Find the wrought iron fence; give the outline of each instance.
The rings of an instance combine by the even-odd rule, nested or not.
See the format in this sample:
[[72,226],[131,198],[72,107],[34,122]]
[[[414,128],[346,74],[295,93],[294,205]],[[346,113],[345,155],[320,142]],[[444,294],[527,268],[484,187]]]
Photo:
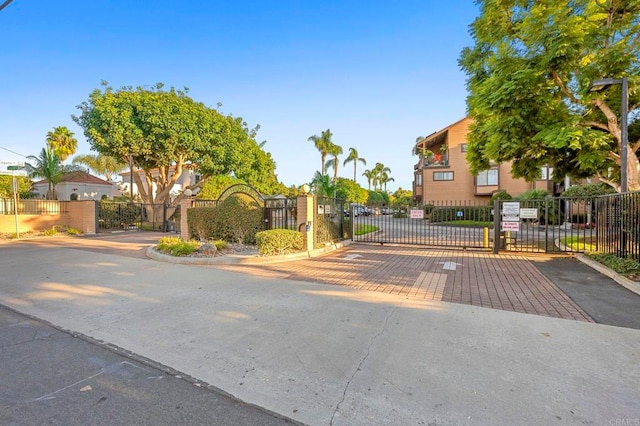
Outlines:
[[492,208],[485,203],[469,202],[440,201],[429,202],[422,206],[384,207],[352,204],[348,211],[351,230],[355,242],[387,243],[449,247],[490,249],[489,230],[492,226]]
[[297,230],[297,198],[265,198],[265,229],[284,229]]
[[314,227],[315,231],[314,240],[316,244],[322,244],[332,242],[340,241],[346,238],[345,227],[345,204],[343,199],[327,197],[315,197],[314,201],[315,223]]
[[[69,201],[46,200],[38,199],[19,199],[17,202],[17,214],[24,214],[40,215],[45,214],[59,214],[68,212],[67,206]],[[15,214],[14,204],[14,200],[11,198],[0,198],[0,214]]]
[[98,227],[100,231],[127,230],[133,229],[172,232],[176,232],[179,225],[179,206],[172,206],[164,204],[130,203],[132,202],[118,202],[103,200],[98,204]]
[[594,210],[597,214],[595,223],[597,232],[596,236],[597,252],[611,254],[621,258],[630,258],[640,262],[640,192],[633,193],[616,194],[598,197],[595,201],[595,206]]

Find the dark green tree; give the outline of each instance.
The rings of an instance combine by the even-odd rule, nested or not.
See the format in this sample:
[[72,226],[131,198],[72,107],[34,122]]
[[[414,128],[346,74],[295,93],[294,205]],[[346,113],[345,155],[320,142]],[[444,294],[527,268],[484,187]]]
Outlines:
[[226,116],[190,98],[186,90],[164,89],[160,83],[151,88],[141,87],[126,87],[115,90],[103,83],[103,90],[97,89],[90,94],[88,99],[78,106],[81,114],[72,118],[82,129],[93,149],[104,155],[109,155],[127,163],[130,154],[137,169],[143,170],[145,174],[133,172],[133,176],[142,200],[146,203],[162,203],[171,201],[171,190],[186,168],[195,168],[202,177],[200,181],[190,186],[191,190],[201,187],[212,175],[227,174],[246,168],[246,148],[255,137],[255,130],[249,130],[241,117]]
[[48,181],[48,190],[46,196],[47,199],[52,200],[56,200],[55,186],[61,181],[63,174],[62,164],[60,160],[53,151],[51,147],[48,146],[42,149],[39,156],[29,156],[27,157],[32,163],[25,163],[25,167],[30,177],[43,178]]
[[[547,165],[554,168],[554,176],[560,178],[566,175],[578,178],[597,175],[612,186],[619,188],[621,140],[620,85],[596,92],[590,90],[593,81],[602,78],[629,78],[630,112],[637,108],[640,101],[640,38],[640,2],[615,0],[530,1],[518,0],[477,0],[481,13],[470,28],[476,45],[463,49],[459,63],[468,76],[468,111],[474,122],[470,131],[467,157],[473,173],[489,168],[491,161],[502,162],[513,161],[512,172],[514,176],[534,180],[538,175],[540,167]],[[640,164],[637,157],[640,141],[637,137],[630,141],[628,152],[628,186],[630,190],[640,190]],[[630,135],[637,135],[638,116],[631,114]]]

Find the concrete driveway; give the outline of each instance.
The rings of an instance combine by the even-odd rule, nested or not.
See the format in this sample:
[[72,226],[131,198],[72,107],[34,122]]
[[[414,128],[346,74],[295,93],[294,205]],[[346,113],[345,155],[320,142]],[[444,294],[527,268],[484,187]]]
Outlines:
[[[142,248],[128,250],[123,246],[112,252],[97,244],[88,249],[50,242],[18,242],[0,245],[0,303],[26,313],[123,348],[204,381],[248,402],[308,424],[551,424],[613,424],[620,419],[640,419],[640,371],[637,367],[640,354],[640,330],[590,323],[588,318],[576,321],[441,301],[392,292],[388,286],[379,291],[323,284],[317,278],[303,280],[271,265],[261,273],[155,262],[133,254]],[[351,250],[334,255],[360,254],[369,264],[372,276],[381,261]],[[313,262],[329,277],[334,268],[323,258]],[[441,255],[427,262],[443,267],[451,258]],[[465,281],[456,265],[454,283]],[[356,269],[355,258],[342,269]],[[523,268],[521,278],[534,272]],[[506,264],[494,269],[505,273]],[[452,274],[451,268],[438,273]],[[502,285],[511,276],[503,275]],[[414,268],[405,262],[404,270]],[[473,262],[465,258],[458,264]]]

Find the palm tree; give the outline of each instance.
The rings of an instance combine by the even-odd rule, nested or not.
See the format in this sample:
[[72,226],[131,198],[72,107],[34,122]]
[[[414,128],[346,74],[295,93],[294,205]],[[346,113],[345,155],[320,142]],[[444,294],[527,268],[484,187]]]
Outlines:
[[105,176],[107,181],[111,181],[113,176],[123,170],[127,166],[123,162],[116,158],[100,154],[94,155],[89,154],[85,155],[80,155],[73,158],[72,163],[74,164],[81,164],[87,166],[93,173]]
[[356,182],[356,172],[357,162],[361,162],[362,164],[366,166],[366,161],[364,158],[360,158],[358,152],[355,148],[349,148],[349,154],[345,160],[344,159],[343,166],[345,166],[349,162],[353,162],[354,173],[353,177],[354,175],[353,181]]
[[313,179],[311,183],[312,190],[314,194],[321,196],[332,196],[335,189],[335,186],[332,182],[329,176],[316,171]]
[[376,163],[375,167],[372,169],[373,175],[374,191],[379,183],[380,187],[381,191],[384,178],[384,176],[388,177],[391,171],[388,167],[386,167],[381,163]]
[[78,143],[74,137],[74,133],[64,126],[54,127],[53,131],[49,131],[46,138],[47,146],[51,148],[57,157],[63,162],[76,151]]
[[368,190],[371,190],[371,184],[375,177],[375,174],[373,170],[365,170],[362,175],[365,176],[368,182]]
[[39,156],[28,156],[27,158],[33,161],[34,165],[28,163],[25,165],[30,177],[40,177],[46,179],[48,183],[47,199],[52,200],[56,200],[55,187],[61,180],[63,175],[63,171],[61,162],[51,147],[48,146],[43,148]]
[[339,164],[338,155],[341,155],[343,153],[343,149],[341,146],[332,143],[328,149],[328,154],[334,157],[328,160],[325,165],[327,171],[329,167],[333,167],[334,172],[333,182],[337,182],[338,174],[338,168]]
[[331,140],[332,136],[330,129],[325,130],[327,131],[322,131],[320,136],[316,135],[313,135],[308,138],[308,140],[314,142],[315,147],[320,152],[321,156],[321,174],[324,175],[326,171],[325,165],[326,159],[330,149],[333,144]]
[[381,184],[384,184],[384,191],[387,192],[387,183],[390,182],[395,181],[395,179],[389,176],[387,172],[384,172],[381,177]]

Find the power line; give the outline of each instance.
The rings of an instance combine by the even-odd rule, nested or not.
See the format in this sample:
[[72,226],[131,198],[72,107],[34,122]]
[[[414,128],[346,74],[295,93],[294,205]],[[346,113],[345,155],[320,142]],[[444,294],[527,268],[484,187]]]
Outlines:
[[25,158],[29,158],[28,157],[21,154],[17,152],[11,150],[4,147],[0,146],[0,149],[7,151],[16,155],[18,155]]
[[1,5],[0,3],[0,10],[4,9],[4,8],[10,4],[13,0],[8,0],[4,1]]

